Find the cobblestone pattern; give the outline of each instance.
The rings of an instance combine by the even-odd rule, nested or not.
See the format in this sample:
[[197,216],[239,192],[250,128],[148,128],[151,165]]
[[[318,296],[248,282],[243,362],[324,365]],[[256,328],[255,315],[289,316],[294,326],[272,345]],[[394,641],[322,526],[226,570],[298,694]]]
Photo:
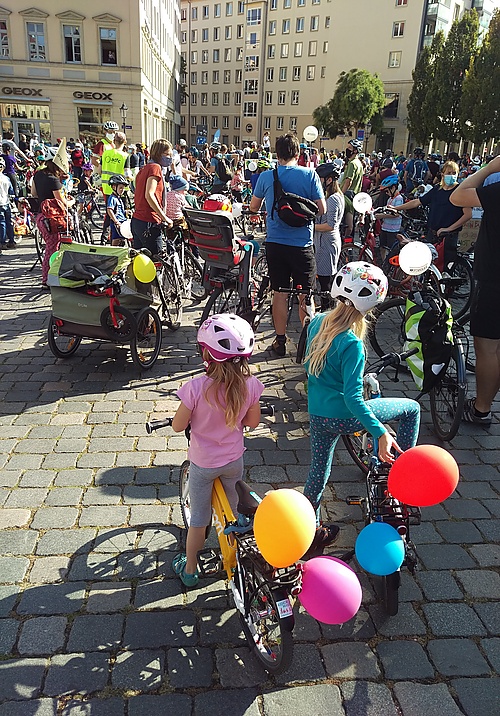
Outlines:
[[[403,573],[399,615],[387,619],[379,605],[375,583],[363,574],[364,604],[355,619],[342,627],[321,625],[305,614],[297,614],[294,663],[287,674],[272,679],[263,672],[248,649],[224,581],[202,580],[199,588],[186,592],[169,568],[182,534],[176,482],[186,446],[184,438],[167,430],[148,437],[143,426],[147,418],[168,416],[176,407],[175,389],[201,369],[194,342],[199,310],[187,306],[182,328],[174,334],[165,330],[161,358],[151,372],[139,375],[125,348],[85,341],[70,361],[55,360],[48,348],[45,334],[51,299],[38,291],[39,269],[28,271],[33,255],[29,238],[22,247],[2,257],[0,321],[0,716],[59,715],[153,716],[170,712],[183,716],[233,712],[250,715],[411,716],[416,713],[476,716],[498,712],[500,700],[499,533],[500,517],[498,453],[500,423],[496,417],[488,430],[463,424],[450,449],[461,465],[461,480],[456,494],[442,505],[423,510],[423,524],[413,530],[421,565],[415,577]],[[301,486],[306,478],[309,453],[303,375],[290,356],[276,361],[267,350],[271,335],[269,323],[262,324],[253,363],[266,388],[265,397],[276,406],[276,418],[268,419],[247,438],[246,467],[248,480],[261,492],[272,486]],[[343,525],[335,555],[351,547],[361,524],[359,511],[342,502],[347,495],[363,493],[362,477],[340,446],[325,498],[325,516]],[[389,382],[387,393],[416,394],[405,375],[397,386]],[[425,404],[420,442],[435,442]]]

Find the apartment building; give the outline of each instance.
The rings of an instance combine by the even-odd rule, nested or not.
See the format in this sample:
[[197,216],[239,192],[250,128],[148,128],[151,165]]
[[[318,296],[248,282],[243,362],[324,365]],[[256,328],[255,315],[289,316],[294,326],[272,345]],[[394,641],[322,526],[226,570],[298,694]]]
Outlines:
[[36,7],[26,7],[22,0],[0,0],[4,3],[0,10],[0,119],[3,131],[13,131],[17,140],[20,133],[29,134],[36,133],[48,142],[62,136],[88,138],[90,143],[103,134],[102,125],[108,120],[113,120],[126,129],[129,140],[150,142],[158,137],[175,138],[180,122],[180,103],[179,80],[180,50],[179,38],[180,18],[179,0],[90,0],[84,3],[74,0],[35,0]]
[[[386,107],[384,113],[384,134],[367,140],[367,148],[406,150],[413,143],[407,129],[406,106],[412,84],[412,74],[418,54],[438,30],[448,32],[454,19],[473,6],[479,10],[483,29],[487,28],[494,7],[500,4],[494,0],[248,0],[208,3],[204,0],[181,0],[181,52],[185,71],[181,79],[186,91],[181,104],[181,135],[194,144],[201,128],[205,128],[210,141],[218,130],[223,142],[238,145],[245,141],[260,140],[266,130],[273,138],[286,131],[296,132],[301,138],[304,128],[312,123],[312,110],[332,98],[339,73],[356,67],[376,72],[383,81],[386,93]],[[330,148],[343,148],[348,140],[348,136],[323,143]]]

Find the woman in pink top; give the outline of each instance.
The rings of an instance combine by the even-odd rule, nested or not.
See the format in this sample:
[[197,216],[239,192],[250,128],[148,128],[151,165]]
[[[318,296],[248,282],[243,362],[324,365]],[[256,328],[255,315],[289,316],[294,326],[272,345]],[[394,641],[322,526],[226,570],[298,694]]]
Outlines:
[[230,504],[235,513],[238,500],[235,485],[243,476],[243,426],[256,427],[260,421],[260,407],[259,400],[264,387],[258,379],[250,375],[248,360],[254,345],[254,334],[249,324],[238,315],[222,314],[207,318],[199,329],[197,339],[202,351],[206,374],[194,378],[180,388],[177,393],[181,403],[171,424],[175,432],[181,432],[191,423],[191,438],[188,456],[190,462],[189,481],[191,520],[186,543],[186,553],[179,553],[174,559],[172,565],[174,571],[186,586],[193,587],[198,583],[197,554],[204,546],[205,532],[211,516],[211,496],[213,483],[217,476],[221,479]]

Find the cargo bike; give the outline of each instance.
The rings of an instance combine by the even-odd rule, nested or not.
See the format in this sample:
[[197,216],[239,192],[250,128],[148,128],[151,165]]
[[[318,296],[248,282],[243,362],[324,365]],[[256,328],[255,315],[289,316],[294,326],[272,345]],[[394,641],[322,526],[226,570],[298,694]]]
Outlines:
[[52,260],[48,277],[48,283],[51,291],[52,309],[48,327],[48,343],[51,351],[56,357],[65,359],[75,355],[83,338],[102,340],[122,345],[129,344],[133,363],[141,369],[151,369],[157,359],[162,345],[162,318],[171,330],[179,327],[171,321],[168,302],[165,298],[164,285],[158,279],[155,265],[151,260],[147,251],[138,252],[126,247],[96,246],[72,243],[62,245]]

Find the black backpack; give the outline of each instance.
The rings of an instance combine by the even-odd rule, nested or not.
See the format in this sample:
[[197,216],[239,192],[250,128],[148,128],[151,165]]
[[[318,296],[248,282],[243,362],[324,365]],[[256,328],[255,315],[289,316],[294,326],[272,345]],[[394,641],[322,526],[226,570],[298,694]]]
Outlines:
[[318,207],[316,203],[311,200],[292,193],[285,192],[279,180],[277,168],[273,170],[274,182],[274,200],[271,212],[271,219],[276,211],[280,219],[289,226],[297,228],[306,226],[313,221],[318,213]]
[[414,183],[417,182],[423,181],[424,176],[426,172],[425,169],[425,162],[421,159],[419,159],[414,162],[413,171],[411,179]]
[[217,175],[222,183],[226,184],[231,180],[232,176],[226,163],[223,158],[218,158]]

